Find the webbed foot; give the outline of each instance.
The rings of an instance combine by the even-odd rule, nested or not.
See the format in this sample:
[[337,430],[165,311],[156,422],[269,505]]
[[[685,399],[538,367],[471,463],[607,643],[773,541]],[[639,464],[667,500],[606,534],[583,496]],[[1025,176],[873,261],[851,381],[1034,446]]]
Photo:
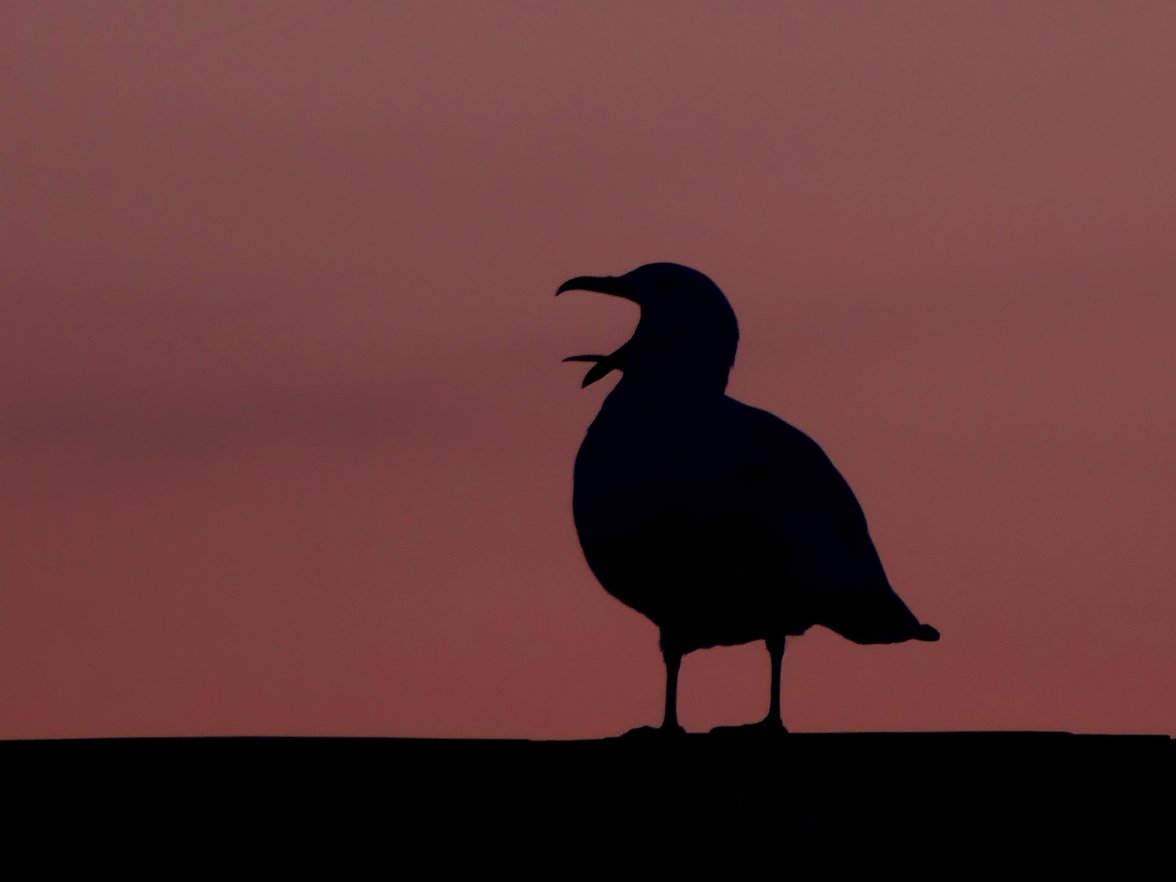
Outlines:
[[723,736],[762,737],[778,737],[788,734],[788,731],[779,718],[770,716],[759,722],[732,726],[720,726],[711,729],[709,734]]
[[645,726],[634,728],[625,733],[621,737],[627,739],[642,740],[684,736],[686,732],[682,726],[677,724],[667,725],[663,724],[661,727]]

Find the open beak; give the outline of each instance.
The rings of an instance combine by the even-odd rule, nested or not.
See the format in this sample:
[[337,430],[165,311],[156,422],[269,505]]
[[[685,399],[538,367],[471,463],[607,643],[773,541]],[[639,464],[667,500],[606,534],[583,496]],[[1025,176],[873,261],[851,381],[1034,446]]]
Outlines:
[[[578,276],[567,281],[560,285],[556,292],[557,296],[567,291],[578,290],[589,291],[607,294],[638,302],[636,294],[623,278],[612,277]],[[582,389],[601,379],[614,370],[624,370],[629,344],[627,343],[609,355],[576,355],[563,359],[564,362],[590,362],[594,365],[583,378]]]

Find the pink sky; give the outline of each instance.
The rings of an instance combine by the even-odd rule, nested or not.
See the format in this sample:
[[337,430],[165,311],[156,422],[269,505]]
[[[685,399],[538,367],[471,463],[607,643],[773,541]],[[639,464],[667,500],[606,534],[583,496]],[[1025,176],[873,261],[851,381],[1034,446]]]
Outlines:
[[[583,564],[570,516],[572,457],[612,380],[582,392],[568,353],[609,351],[631,332],[636,309],[608,297],[552,297],[560,281],[669,259],[703,269],[728,293],[744,336],[729,392],[795,423],[819,441],[857,490],[893,584],[919,616],[942,630],[942,643],[861,648],[819,628],[790,644],[784,665],[784,719],[794,731],[993,728],[1176,732],[1176,649],[1176,427],[1172,234],[1176,224],[1176,8],[1168,3],[586,3],[546,2],[4,3],[0,19],[0,737],[244,734],[590,737],[659,719],[663,675],[653,625],[607,596]],[[681,716],[688,729],[755,719],[766,710],[768,665],[762,645],[691,654],[683,667]]]

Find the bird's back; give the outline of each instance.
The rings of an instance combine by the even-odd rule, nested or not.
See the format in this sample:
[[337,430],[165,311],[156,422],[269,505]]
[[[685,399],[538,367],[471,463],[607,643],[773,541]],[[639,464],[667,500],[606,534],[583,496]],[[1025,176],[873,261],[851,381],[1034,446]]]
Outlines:
[[609,592],[679,638],[685,649],[734,644],[803,632],[814,624],[823,624],[858,643],[896,642],[917,637],[922,627],[891,588],[868,532],[866,519],[850,487],[818,445],[804,433],[771,414],[720,395],[683,407],[650,407],[622,383],[612,392],[586,437],[576,461],[574,508],[577,528],[589,565]]

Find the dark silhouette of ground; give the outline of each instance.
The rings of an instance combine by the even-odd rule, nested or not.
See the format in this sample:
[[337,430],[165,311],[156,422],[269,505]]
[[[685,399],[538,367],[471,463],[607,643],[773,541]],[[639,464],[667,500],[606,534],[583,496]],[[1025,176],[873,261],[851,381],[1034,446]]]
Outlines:
[[649,740],[625,738],[575,742],[314,738],[150,739],[0,742],[9,844],[29,835],[86,832],[131,847],[157,840],[185,843],[175,857],[240,841],[290,856],[315,847],[342,854],[364,843],[396,864],[408,850],[424,850],[436,859],[471,867],[558,847],[568,860],[625,847],[682,866],[706,848],[719,848],[733,858],[788,847],[838,848],[825,857],[838,863],[869,842],[924,855],[933,843],[950,841],[985,848],[1018,841],[1107,842],[1109,838],[1166,841],[1174,822],[1171,796],[1176,779],[1176,742],[1165,736],[1114,736],[993,732],[987,733],[796,734],[777,739],[704,735]]
[[610,355],[577,355],[568,360],[593,363],[583,383],[591,384],[615,369],[624,373],[588,431],[576,459],[573,507],[577,531],[590,568],[608,592],[657,624],[667,675],[663,734],[681,734],[676,705],[678,672],[683,654],[699,649],[764,640],[771,660],[771,690],[768,716],[754,727],[763,732],[784,734],[779,702],[780,670],[786,638],[820,624],[859,644],[939,640],[938,630],[919,621],[891,587],[853,491],[819,446],[804,433],[767,412],[747,406],[724,394],[739,338],[735,315],[721,290],[704,274],[677,264],[655,262],[618,277],[576,276],[556,291],[588,290],[625,298],[641,306],[641,318],[631,339]]

